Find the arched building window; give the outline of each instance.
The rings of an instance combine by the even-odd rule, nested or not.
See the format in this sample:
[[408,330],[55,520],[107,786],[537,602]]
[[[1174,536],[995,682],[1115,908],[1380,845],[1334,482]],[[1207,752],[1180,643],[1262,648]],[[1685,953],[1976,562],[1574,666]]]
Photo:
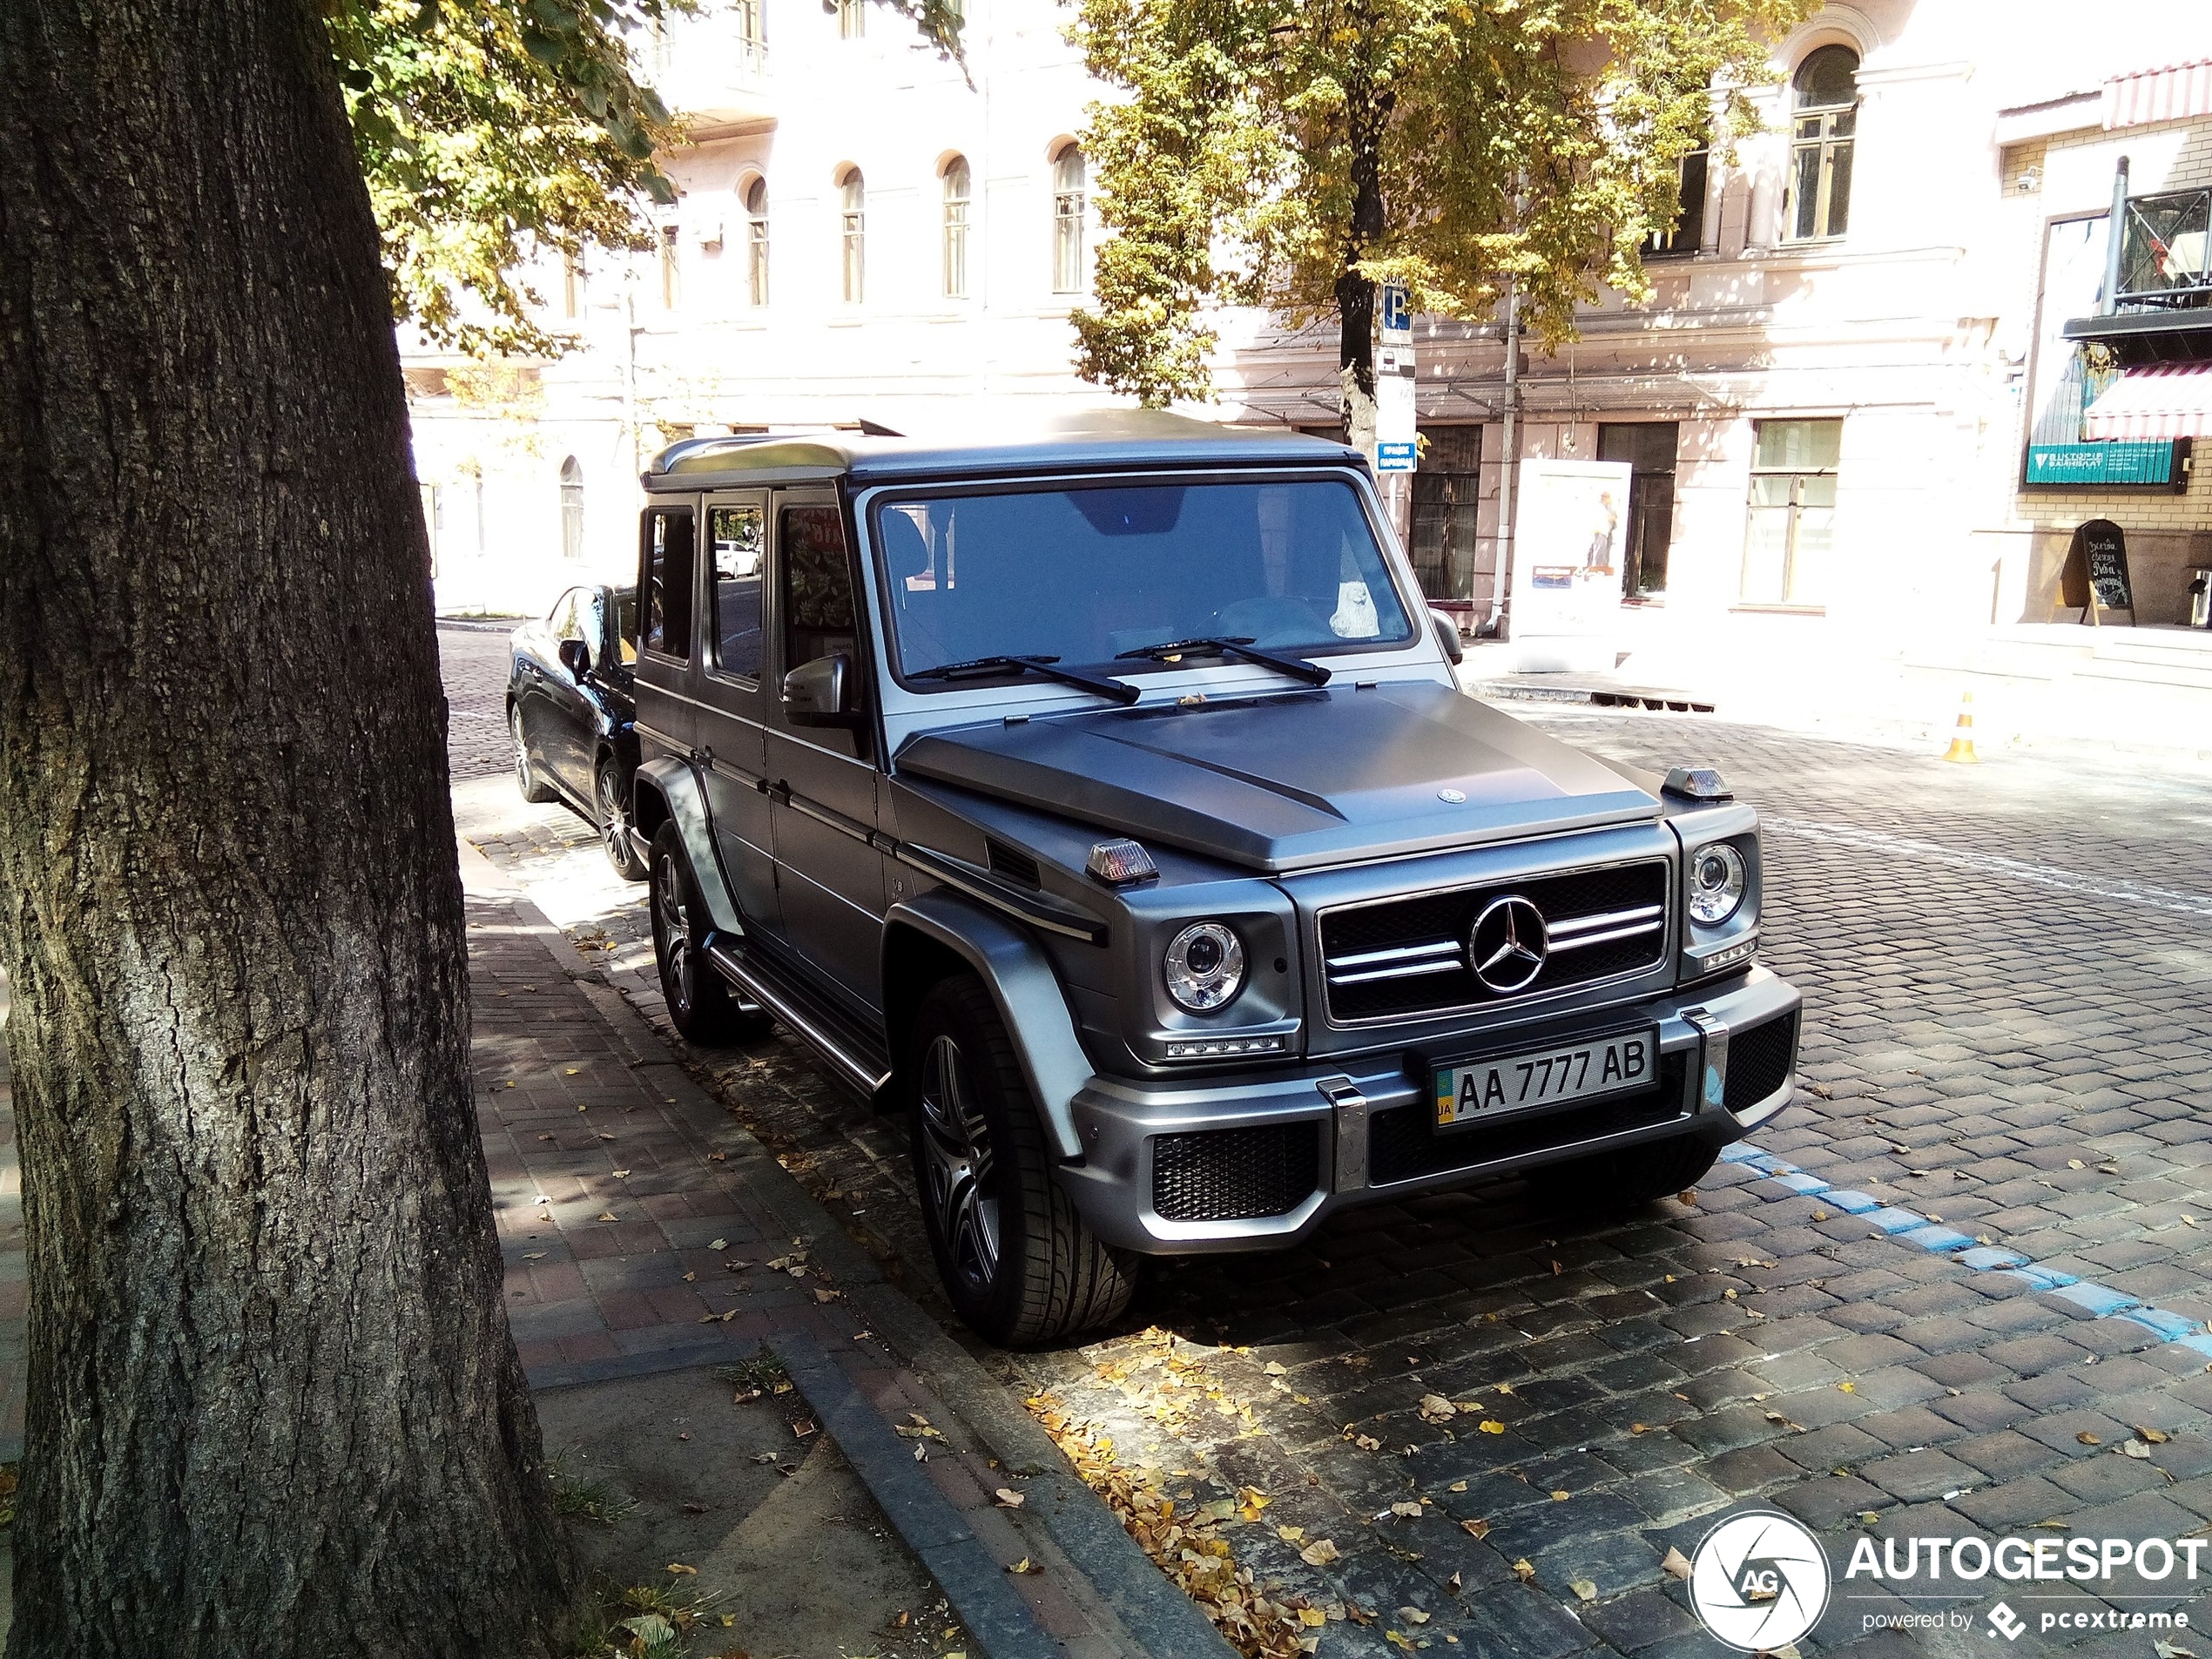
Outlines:
[[755,307],[765,307],[769,300],[769,240],[768,196],[765,178],[756,177],[747,185],[743,199],[745,219],[746,275],[748,304]]
[[571,455],[562,462],[559,475],[562,551],[566,561],[582,561],[584,550],[584,512],[583,472],[577,459]]
[[969,165],[963,158],[954,157],[943,169],[942,292],[947,298],[966,298],[968,293],[968,256],[972,175]]
[[842,298],[848,303],[859,304],[865,296],[866,185],[861,172],[856,167],[847,169],[840,182]]
[[1807,55],[1792,78],[1793,131],[1790,197],[1786,212],[1790,240],[1812,240],[1842,237],[1848,223],[1858,97],[1858,56],[1848,47],[1828,44]]
[[1054,157],[1052,165],[1053,199],[1053,290],[1057,293],[1080,293],[1085,285],[1086,165],[1080,145],[1069,141]]

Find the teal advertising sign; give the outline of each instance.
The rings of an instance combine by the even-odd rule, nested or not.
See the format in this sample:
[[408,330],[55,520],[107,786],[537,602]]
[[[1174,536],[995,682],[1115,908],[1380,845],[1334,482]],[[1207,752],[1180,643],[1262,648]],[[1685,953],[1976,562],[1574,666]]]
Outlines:
[[2024,482],[2027,486],[2186,488],[2185,470],[2182,463],[2188,448],[2187,440],[2089,442],[2028,446]]

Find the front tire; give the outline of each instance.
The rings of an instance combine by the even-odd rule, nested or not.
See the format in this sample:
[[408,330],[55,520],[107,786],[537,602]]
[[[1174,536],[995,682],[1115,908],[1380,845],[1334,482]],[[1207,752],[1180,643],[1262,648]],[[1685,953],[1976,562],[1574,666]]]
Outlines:
[[639,860],[631,841],[630,805],[621,784],[620,772],[611,756],[601,759],[595,773],[595,794],[602,840],[610,861],[617,874],[628,881],[646,880],[649,867]]
[[940,1278],[958,1314],[974,1331],[1002,1347],[1055,1344],[1112,1320],[1125,1309],[1137,1284],[1138,1258],[1096,1240],[1051,1175],[1041,1116],[1003,1023],[981,982],[962,974],[941,981],[925,995],[914,1023],[905,1071],[916,1185]]
[[513,751],[513,767],[519,792],[525,801],[535,804],[549,802],[556,799],[556,792],[550,784],[540,777],[531,757],[521,708],[519,705],[510,706],[509,721]]
[[1529,1174],[1532,1188],[1548,1208],[1576,1211],[1626,1210],[1691,1189],[1717,1162],[1719,1149],[1693,1136],[1683,1136],[1540,1167]]
[[680,833],[672,821],[664,824],[653,839],[651,856],[649,906],[660,987],[671,1023],[687,1042],[706,1047],[727,1046],[766,1034],[772,1023],[765,1013],[744,1007],[704,953],[710,926]]

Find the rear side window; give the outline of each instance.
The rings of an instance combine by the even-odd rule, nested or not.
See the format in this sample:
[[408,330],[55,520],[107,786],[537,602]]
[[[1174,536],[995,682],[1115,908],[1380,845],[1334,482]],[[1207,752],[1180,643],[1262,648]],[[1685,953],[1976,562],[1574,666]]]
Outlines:
[[644,643],[647,651],[685,661],[691,656],[696,523],[691,508],[650,509],[644,516],[642,585],[646,623]]
[[761,558],[764,531],[763,514],[758,506],[710,507],[714,579],[711,590],[718,666],[724,671],[749,679],[758,679],[761,665]]

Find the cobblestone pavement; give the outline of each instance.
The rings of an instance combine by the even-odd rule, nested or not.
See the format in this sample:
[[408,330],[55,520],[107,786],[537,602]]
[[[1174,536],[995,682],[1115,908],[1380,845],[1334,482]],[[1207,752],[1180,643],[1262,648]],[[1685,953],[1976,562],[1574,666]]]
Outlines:
[[512,624],[458,624],[441,623],[437,637],[448,704],[448,760],[450,774],[455,780],[505,772],[511,759],[505,722],[504,693],[509,664],[508,637]]
[[[1321,1652],[1382,1655],[1408,1645],[1541,1659],[1577,1653],[1714,1654],[1660,1561],[1744,1500],[1782,1507],[1824,1533],[1840,1573],[1854,1534],[2178,1537],[2212,1530],[2212,1392],[2205,1352],[2171,1341],[2212,1319],[2212,1099],[2198,1060],[2211,1035],[2212,779],[2141,759],[2053,747],[1966,769],[1904,751],[1824,741],[1697,718],[1538,707],[1515,711],[1570,739],[1639,765],[1712,759],[1767,818],[1766,961],[1806,994],[1802,1095],[1756,1142],[1786,1174],[1723,1163],[1695,1195],[1613,1218],[1545,1217],[1511,1184],[1356,1211],[1292,1253],[1158,1264],[1123,1333],[1078,1351],[994,1358],[1007,1381],[1052,1393],[1130,1462],[1180,1473],[1196,1494],[1256,1487],[1271,1506],[1225,1528],[1244,1563],[1353,1615],[1325,1628]],[[826,1083],[794,1044],[777,1042],[693,1058],[696,1070],[880,1258],[924,1264],[900,1130]],[[2149,1635],[2040,1629],[2040,1618],[2104,1608],[2076,1584],[1922,1581],[1911,1602],[1844,1581],[1806,1651],[1959,1653],[1996,1642],[1982,1619],[2002,1594],[2029,1628],[2006,1651],[2150,1652]],[[2134,1610],[2200,1608],[2182,1576],[2103,1585],[2109,1605]],[[1869,1619],[1959,1611],[1951,1630],[1869,1631]],[[486,850],[523,878],[546,858],[514,840]],[[1337,1559],[1315,1568],[1301,1554],[1325,1537]]]

